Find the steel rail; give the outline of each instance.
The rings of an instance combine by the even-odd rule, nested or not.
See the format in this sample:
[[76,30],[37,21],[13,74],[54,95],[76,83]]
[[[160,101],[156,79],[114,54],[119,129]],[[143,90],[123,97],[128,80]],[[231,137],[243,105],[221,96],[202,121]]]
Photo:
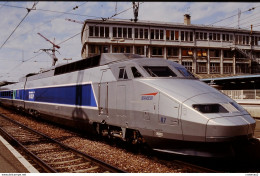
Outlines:
[[[75,154],[83,157],[87,160],[99,166],[105,170],[106,170],[113,173],[124,173],[126,172],[122,170],[111,165],[93,157],[87,154],[77,150],[74,148],[68,146],[54,139],[53,139],[46,135],[28,127],[12,119],[5,115],[0,113],[0,116],[13,123],[19,126],[25,130],[29,131],[46,139],[48,139],[47,140],[59,145],[63,148],[71,151]],[[32,157],[34,161],[42,167],[48,172],[59,172],[53,168],[43,161],[38,157],[30,151],[22,144],[13,137],[6,132],[5,130],[0,127],[0,132],[10,140],[11,140],[11,142],[17,145],[23,149],[24,150]]]

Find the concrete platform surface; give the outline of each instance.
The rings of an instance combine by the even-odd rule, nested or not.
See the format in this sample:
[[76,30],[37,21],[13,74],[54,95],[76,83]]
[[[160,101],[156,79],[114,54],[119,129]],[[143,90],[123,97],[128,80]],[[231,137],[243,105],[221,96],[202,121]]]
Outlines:
[[39,173],[24,157],[20,155],[20,153],[15,150],[1,135],[0,137],[0,173]]

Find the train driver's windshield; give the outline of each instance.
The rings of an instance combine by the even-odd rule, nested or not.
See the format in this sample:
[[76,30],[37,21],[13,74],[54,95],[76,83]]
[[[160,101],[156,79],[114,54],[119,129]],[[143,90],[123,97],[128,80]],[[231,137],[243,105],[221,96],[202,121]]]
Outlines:
[[195,78],[193,74],[190,73],[187,69],[180,67],[175,67],[184,77],[193,78]]
[[143,66],[144,69],[153,77],[176,77],[177,75],[167,66]]

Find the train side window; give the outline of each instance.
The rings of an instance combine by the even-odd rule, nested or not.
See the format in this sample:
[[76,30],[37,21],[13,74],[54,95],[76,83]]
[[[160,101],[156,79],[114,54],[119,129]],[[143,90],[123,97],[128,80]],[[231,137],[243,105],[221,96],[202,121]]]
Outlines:
[[120,68],[119,73],[119,79],[128,79],[127,73],[125,68]]
[[141,73],[135,68],[137,67],[131,67],[132,72],[135,79],[136,78],[143,77]]

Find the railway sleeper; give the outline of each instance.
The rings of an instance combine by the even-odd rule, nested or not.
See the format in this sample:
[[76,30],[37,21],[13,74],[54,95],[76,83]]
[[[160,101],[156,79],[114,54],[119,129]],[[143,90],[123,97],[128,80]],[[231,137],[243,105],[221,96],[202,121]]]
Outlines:
[[95,166],[87,169],[77,170],[77,173],[83,173],[93,171],[100,168],[98,167],[100,166]]
[[50,162],[49,164],[54,165],[59,165],[69,163],[81,161],[83,160],[80,158],[76,158],[76,159],[65,161],[59,161],[55,162],[54,160],[54,162]]
[[83,163],[74,163],[68,166],[66,164],[65,166],[63,165],[55,167],[56,170],[63,170],[61,169],[73,170],[73,168],[79,167],[83,167],[84,166],[88,168],[90,168],[88,167],[92,164],[90,162],[87,162]]

